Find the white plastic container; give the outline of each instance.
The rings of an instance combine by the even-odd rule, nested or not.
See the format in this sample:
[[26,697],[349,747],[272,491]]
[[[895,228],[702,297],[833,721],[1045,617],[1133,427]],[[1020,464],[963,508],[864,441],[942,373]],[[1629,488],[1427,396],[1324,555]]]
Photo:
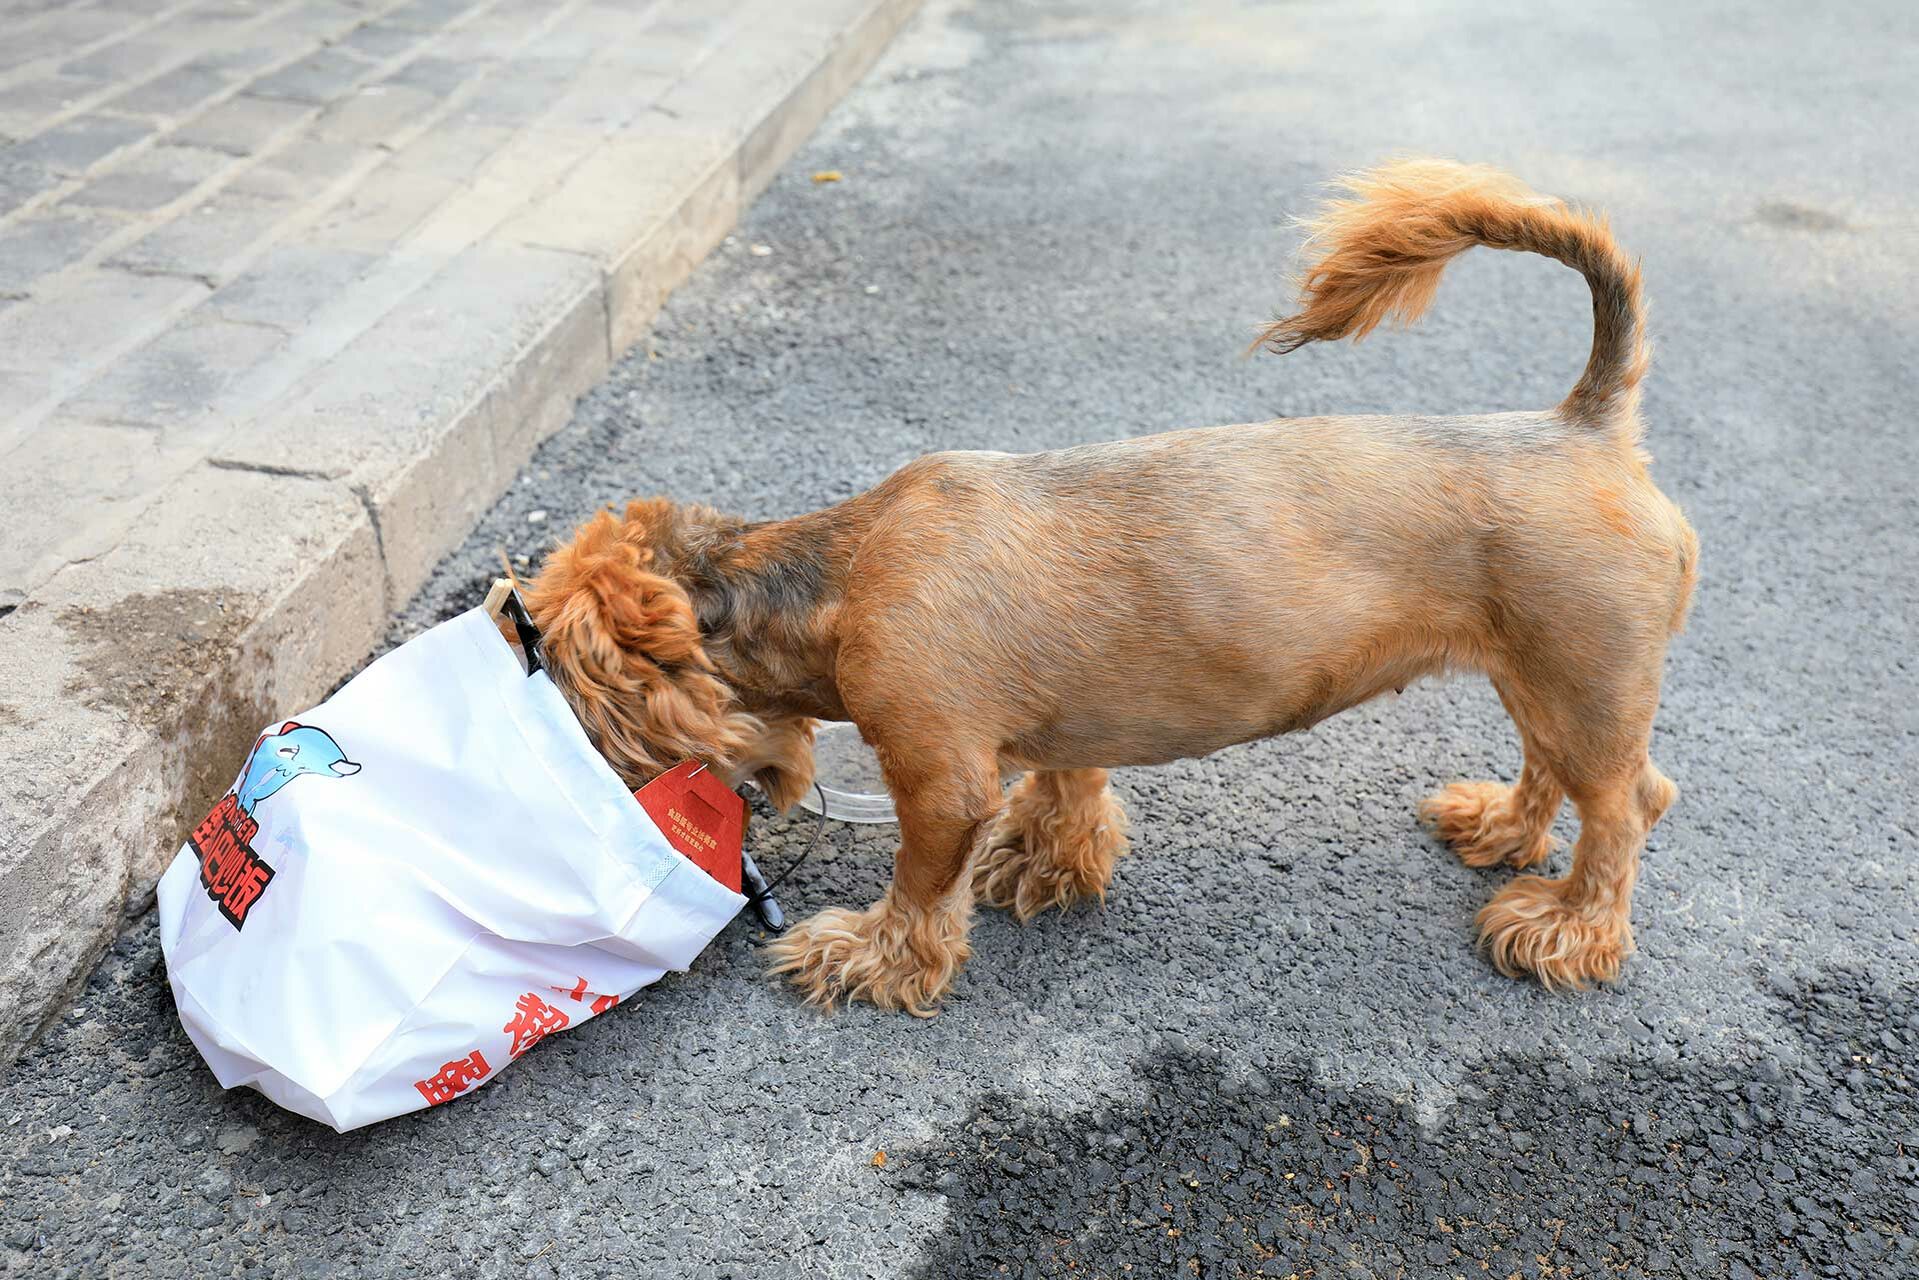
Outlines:
[[814,750],[815,777],[820,792],[809,789],[801,804],[808,812],[820,813],[820,793],[824,794],[827,816],[835,820],[866,824],[895,824],[897,817],[874,752],[851,722],[826,722],[817,729]]

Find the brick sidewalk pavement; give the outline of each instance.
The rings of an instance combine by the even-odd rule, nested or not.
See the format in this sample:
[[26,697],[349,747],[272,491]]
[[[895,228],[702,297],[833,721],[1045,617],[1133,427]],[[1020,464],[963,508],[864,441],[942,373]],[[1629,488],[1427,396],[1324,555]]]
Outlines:
[[[102,3],[6,16],[11,35],[0,50],[0,397],[0,607],[18,602],[63,566],[112,547],[151,499],[198,461],[232,451],[236,460],[313,462],[272,418],[297,396],[309,436],[330,411],[351,418],[363,404],[364,364],[349,360],[338,382],[314,375],[412,299],[471,306],[463,281],[564,275],[579,265],[530,248],[539,237],[494,234],[523,204],[646,116],[672,124],[671,91],[755,12],[740,2],[403,3]],[[404,364],[433,361],[438,325],[387,324],[377,343]]]

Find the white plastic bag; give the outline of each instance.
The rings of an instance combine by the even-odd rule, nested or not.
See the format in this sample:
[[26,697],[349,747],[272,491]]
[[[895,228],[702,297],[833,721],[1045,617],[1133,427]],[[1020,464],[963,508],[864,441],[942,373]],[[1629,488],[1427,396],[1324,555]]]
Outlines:
[[484,609],[474,609],[387,653],[311,713],[268,727],[227,795],[184,845],[158,887],[161,936],[173,993],[187,1032],[225,1088],[250,1084],[283,1106],[344,1131],[454,1098],[490,1078],[546,1035],[580,1024],[672,970],[683,970],[747,901],[676,852],[591,744],[546,675],[528,676]]

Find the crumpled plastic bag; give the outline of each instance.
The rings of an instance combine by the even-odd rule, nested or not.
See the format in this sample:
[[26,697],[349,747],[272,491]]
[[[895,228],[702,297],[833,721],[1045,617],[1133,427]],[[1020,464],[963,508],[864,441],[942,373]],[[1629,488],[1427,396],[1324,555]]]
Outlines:
[[544,1039],[608,1010],[671,970],[683,970],[747,901],[679,854],[597,752],[545,673],[529,676],[485,609],[473,609],[384,655],[315,709],[266,727],[226,795],[193,831],[158,886],[158,912],[169,978],[184,1027],[224,1087],[252,1086],[282,1106],[344,1131],[468,1094]]

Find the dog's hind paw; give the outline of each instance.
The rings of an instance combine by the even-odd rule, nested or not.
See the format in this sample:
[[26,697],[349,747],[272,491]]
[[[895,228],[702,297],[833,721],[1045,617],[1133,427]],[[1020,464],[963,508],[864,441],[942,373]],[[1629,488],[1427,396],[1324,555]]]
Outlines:
[[1103,898],[1117,859],[1127,851],[1126,816],[1116,797],[1102,788],[1085,807],[1065,807],[1030,776],[1019,784],[980,851],[975,855],[970,870],[974,895],[986,904],[1011,910],[1022,924],[1046,910],[1065,907],[1082,898]]
[[1104,896],[1104,881],[1093,882],[1076,871],[1029,849],[1022,829],[1001,824],[972,863],[971,872],[976,898],[984,904],[1012,911],[1021,923],[1026,923],[1045,910],[1065,907],[1086,896]]
[[1477,915],[1481,943],[1495,967],[1508,977],[1533,976],[1547,989],[1566,988],[1581,989],[1594,982],[1616,981],[1626,956],[1634,949],[1632,930],[1625,916],[1611,909],[1583,909],[1568,902],[1567,880],[1525,875],[1506,885]]
[[1470,867],[1485,868],[1507,863],[1520,870],[1545,862],[1561,843],[1551,835],[1549,824],[1541,827],[1514,803],[1514,787],[1497,782],[1456,782],[1427,797],[1420,805],[1419,818]]

